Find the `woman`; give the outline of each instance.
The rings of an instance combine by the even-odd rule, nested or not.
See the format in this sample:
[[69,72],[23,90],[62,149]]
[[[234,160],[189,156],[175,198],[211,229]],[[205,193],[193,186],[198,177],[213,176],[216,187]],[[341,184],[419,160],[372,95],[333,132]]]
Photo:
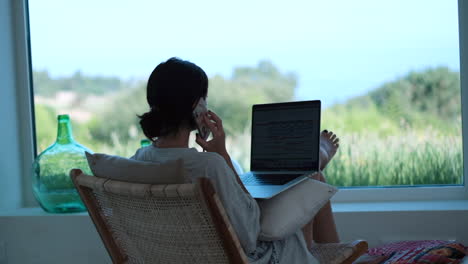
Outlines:
[[[270,242],[257,240],[260,230],[259,218],[260,212],[258,205],[245,188],[235,170],[225,146],[225,135],[221,118],[214,113],[210,111],[203,116],[203,120],[212,132],[213,138],[207,142],[197,134],[196,141],[206,152],[199,152],[194,148],[189,148],[189,135],[197,126],[191,114],[201,97],[206,100],[208,92],[208,78],[204,71],[193,63],[175,58],[171,58],[157,66],[149,77],[147,88],[147,100],[151,110],[140,117],[140,124],[145,135],[154,143],[150,146],[139,149],[132,158],[143,161],[162,162],[182,158],[186,169],[193,180],[199,177],[207,177],[212,181],[243,248],[251,263],[319,263],[308,251],[313,241],[324,244],[339,241],[329,203],[321,209],[314,219],[295,234],[282,240]],[[325,131],[321,135],[321,158],[322,170],[335,153],[338,146],[338,140],[333,133]],[[325,182],[323,174],[318,174],[316,178]]]

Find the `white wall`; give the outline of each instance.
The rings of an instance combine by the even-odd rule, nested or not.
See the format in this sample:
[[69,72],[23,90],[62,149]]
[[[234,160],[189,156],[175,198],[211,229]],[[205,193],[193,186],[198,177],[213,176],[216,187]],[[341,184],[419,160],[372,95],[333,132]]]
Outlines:
[[[62,215],[50,215],[38,208],[19,210],[12,214],[5,213],[0,216],[0,264],[13,264],[34,263],[43,264],[65,263],[69,264],[88,263],[112,263],[90,219],[87,214]],[[338,231],[343,242],[360,238],[365,239],[373,246],[396,240],[455,239],[468,245],[468,214],[466,210],[454,210],[426,211],[415,210],[411,211],[389,211],[372,210],[359,212],[339,212],[335,213]]]
[[99,263],[112,263],[96,231],[92,222],[87,214],[73,215],[53,215],[42,212],[42,209],[37,208],[37,211],[20,216],[0,217],[0,264],[60,264],[64,263],[68,264]]
[[17,208],[21,206],[21,171],[19,139],[17,107],[16,100],[17,96],[16,91],[16,79],[15,71],[16,67],[15,60],[14,39],[12,9],[11,1],[7,0],[0,0],[0,181],[0,185],[5,187],[0,189],[0,209],[5,208]]

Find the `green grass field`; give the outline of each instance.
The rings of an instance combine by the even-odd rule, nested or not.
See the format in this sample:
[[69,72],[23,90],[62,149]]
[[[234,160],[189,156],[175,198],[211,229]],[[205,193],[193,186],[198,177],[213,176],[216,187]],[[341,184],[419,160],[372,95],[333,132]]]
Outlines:
[[[447,122],[430,120],[412,126],[403,120],[397,123],[394,119],[382,115],[375,109],[347,109],[334,108],[323,111],[322,129],[328,129],[334,131],[340,139],[340,149],[325,171],[329,183],[338,186],[387,186],[443,184],[462,184],[463,174],[461,126],[461,122]],[[111,143],[107,143],[94,139],[88,132],[86,126],[77,124],[75,136],[78,142],[86,146],[95,152],[99,152],[128,157],[132,156],[139,147],[139,137],[123,143],[114,132],[110,134]],[[235,135],[228,135],[226,139],[226,146],[232,158],[239,162],[245,171],[250,170],[250,126]],[[39,139],[37,148],[41,151],[53,142],[53,134],[40,131],[45,127],[38,127],[40,135],[47,134]],[[197,146],[192,132],[191,147]]]
[[[416,132],[409,130],[386,136],[381,136],[374,132],[360,133],[341,133],[335,130],[340,138],[340,147],[336,155],[324,171],[330,184],[347,187],[356,186],[378,186],[444,184],[462,184],[463,167],[462,156],[462,140],[461,135],[447,134],[428,129]],[[250,133],[247,129],[245,132],[233,137],[229,135],[226,139],[226,144],[231,157],[240,163],[245,171],[249,170],[250,152]],[[122,144],[116,137],[111,145],[97,142],[87,142],[83,144],[96,152],[100,152],[128,157],[134,154],[139,145],[138,141]],[[42,142],[38,145],[43,149],[47,144]],[[192,147],[197,147],[192,137]]]
[[[381,138],[374,133],[360,134],[356,133],[340,135],[340,149],[324,171],[329,183],[338,186],[348,187],[355,186],[378,186],[444,184],[461,184],[463,172],[462,151],[462,143],[461,136],[443,136],[429,130],[425,132],[414,133],[408,132]],[[248,170],[250,157],[250,139],[248,133],[235,138],[228,138],[231,147],[230,152],[232,157],[239,161],[244,169]]]
[[325,171],[329,183],[338,186],[377,186],[447,184],[461,184],[463,175],[461,137],[451,136],[435,136],[431,131],[424,134],[406,133],[381,139],[371,134],[362,135],[352,134],[342,136],[340,150]]

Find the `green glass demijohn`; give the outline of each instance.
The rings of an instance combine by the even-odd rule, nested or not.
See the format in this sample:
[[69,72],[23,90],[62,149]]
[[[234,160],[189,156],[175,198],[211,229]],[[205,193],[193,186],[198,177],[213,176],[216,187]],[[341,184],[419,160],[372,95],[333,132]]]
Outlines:
[[140,144],[141,148],[142,147],[150,146],[152,144],[150,140],[148,139],[141,139]]
[[74,168],[80,168],[84,173],[92,175],[85,155],[85,151],[92,153],[89,149],[79,144],[73,139],[70,119],[68,115],[58,115],[58,130],[56,142],[50,146],[40,154],[36,158],[33,165],[33,191],[36,198],[40,205],[45,211],[53,213],[68,213],[85,211],[86,209],[80,198],[76,189],[73,184],[69,175],[70,170]]

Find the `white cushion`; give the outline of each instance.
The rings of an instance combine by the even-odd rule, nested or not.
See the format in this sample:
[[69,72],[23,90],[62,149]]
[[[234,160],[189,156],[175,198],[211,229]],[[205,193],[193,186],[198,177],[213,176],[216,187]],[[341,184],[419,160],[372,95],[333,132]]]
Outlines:
[[269,199],[257,200],[261,211],[261,231],[259,239],[268,241],[279,240],[291,235],[295,233],[312,219],[316,214],[338,190],[337,188],[328,184],[309,178],[300,183]]
[[89,166],[94,176],[104,178],[127,182],[151,184],[180,184],[186,182],[183,163],[181,159],[158,164],[158,163],[139,161],[111,155],[97,153],[93,154],[86,152],[86,156],[88,161]]

